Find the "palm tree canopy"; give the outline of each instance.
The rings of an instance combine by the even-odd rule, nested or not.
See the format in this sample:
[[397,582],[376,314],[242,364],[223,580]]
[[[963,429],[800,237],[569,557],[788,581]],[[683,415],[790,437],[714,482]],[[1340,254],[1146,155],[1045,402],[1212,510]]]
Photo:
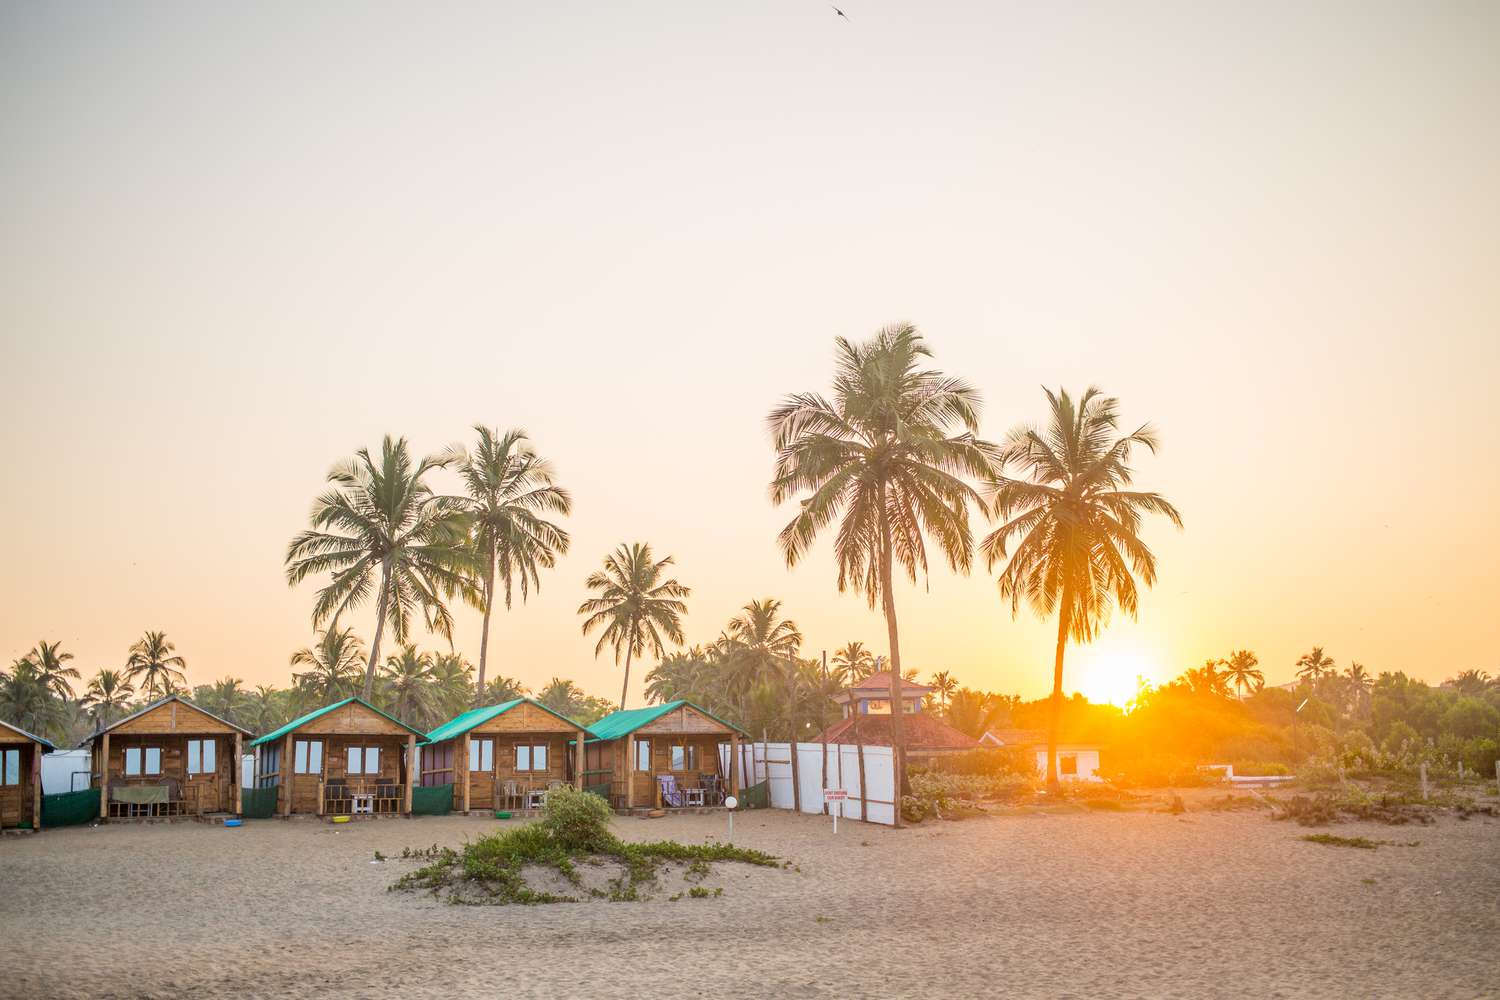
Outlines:
[[1242,649],[1234,652],[1228,657],[1218,661],[1218,665],[1224,668],[1226,680],[1237,689],[1242,691],[1251,689],[1258,690],[1264,687],[1264,675],[1258,668],[1258,659],[1252,651]]
[[405,644],[399,652],[388,657],[380,675],[379,703],[377,707],[419,729],[429,729],[436,724],[437,700],[433,683],[433,658],[431,654],[417,649],[414,645]]
[[1139,536],[1143,514],[1161,514],[1181,529],[1182,519],[1175,507],[1156,493],[1129,490],[1134,475],[1128,460],[1137,446],[1156,452],[1158,435],[1146,424],[1126,436],[1118,436],[1119,403],[1091,386],[1076,403],[1066,391],[1046,391],[1051,415],[1046,429],[1022,427],[1011,432],[1001,455],[1004,465],[1019,464],[1023,477],[995,476],[989,486],[992,508],[1004,522],[982,541],[982,550],[989,566],[1009,558],[999,580],[1000,593],[1015,614],[1023,600],[1044,618],[1059,610],[1066,620],[1066,634],[1075,641],[1090,641],[1107,620],[1111,599],[1133,618],[1138,612],[1137,577],[1149,587],[1156,581],[1156,558]]
[[841,684],[864,679],[876,671],[876,658],[870,650],[865,647],[864,643],[856,640],[848,643],[833,654],[831,661],[835,668],[833,673]]
[[641,656],[649,649],[657,658],[663,655],[666,641],[679,646],[685,641],[680,618],[687,611],[684,599],[692,592],[673,578],[664,578],[666,568],[675,562],[671,556],[656,561],[649,544],[634,543],[628,546],[622,545],[605,559],[603,569],[590,575],[584,585],[598,595],[580,604],[578,614],[588,616],[582,624],[583,635],[588,635],[598,627],[603,629],[595,648],[596,657],[606,645],[614,645],[616,663],[627,651],[634,656]]
[[67,662],[73,659],[73,654],[63,651],[60,642],[39,641],[28,656],[42,680],[59,698],[71,699],[74,695],[70,681],[82,679],[78,669],[66,666]]
[[332,626],[320,633],[316,646],[302,648],[291,654],[289,662],[292,667],[307,667],[306,671],[293,673],[293,685],[319,704],[328,704],[350,696],[357,690],[364,667],[365,650],[362,642],[352,629]]
[[149,697],[166,696],[186,684],[185,672],[186,660],[175,652],[175,645],[168,639],[163,631],[148,631],[130,649],[125,668],[125,676]]
[[513,587],[518,587],[523,601],[540,582],[539,569],[554,567],[557,557],[569,551],[570,535],[545,515],[569,515],[573,504],[569,492],[556,484],[553,466],[534,452],[524,430],[510,429],[503,434],[477,424],[478,443],[472,452],[457,447],[445,461],[455,461],[468,495],[462,507],[470,523],[471,537],[486,573],[494,569],[503,587],[505,606],[511,607]]
[[1332,658],[1325,655],[1323,646],[1313,647],[1311,651],[1300,656],[1295,664],[1298,668],[1297,675],[1315,681],[1334,672],[1335,662]]
[[978,493],[962,478],[989,476],[996,456],[993,446],[977,438],[980,396],[969,383],[921,366],[932,353],[913,326],[886,327],[865,345],[838,338],[832,399],[813,392],[790,395],[769,414],[768,423],[777,455],[769,494],[777,505],[805,493],[799,513],[781,531],[778,541],[789,566],[804,557],[823,528],[841,519],[835,543],[839,588],[864,592],[872,608],[881,593],[881,551],[888,536],[893,558],[913,581],[928,570],[926,536],[931,535],[952,568],[966,571],[973,555],[968,506],[981,504]]
[[316,498],[310,516],[311,528],[296,535],[286,553],[286,578],[293,587],[311,574],[331,573],[330,582],[318,592],[312,616],[315,627],[373,599],[384,608],[377,630],[388,622],[398,643],[408,641],[414,613],[420,611],[427,628],[452,641],[453,618],[444,600],[456,592],[475,607],[482,606],[482,595],[471,577],[476,563],[464,540],[461,499],[434,495],[424,476],[451,460],[451,456],[430,457],[414,464],[406,440],[385,436],[378,462],[366,448],[359,451],[354,460],[336,465],[326,478],[335,487]]

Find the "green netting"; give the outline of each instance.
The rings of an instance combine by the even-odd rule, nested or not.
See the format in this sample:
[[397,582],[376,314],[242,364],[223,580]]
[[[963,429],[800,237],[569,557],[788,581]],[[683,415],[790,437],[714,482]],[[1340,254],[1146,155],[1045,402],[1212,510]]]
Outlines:
[[739,808],[747,809],[770,808],[770,791],[769,780],[749,786],[741,790],[739,798]]
[[438,786],[413,788],[412,815],[445,815],[453,810],[453,784],[445,784]]
[[246,788],[242,790],[242,798],[241,813],[244,818],[263,819],[274,817],[276,811],[279,789],[277,785],[264,788]]
[[100,794],[98,788],[42,796],[41,820],[43,829],[84,824],[98,818],[100,810]]
[[600,784],[588,785],[584,788],[585,792],[596,795],[608,801],[610,796],[611,788],[611,783],[607,781]]

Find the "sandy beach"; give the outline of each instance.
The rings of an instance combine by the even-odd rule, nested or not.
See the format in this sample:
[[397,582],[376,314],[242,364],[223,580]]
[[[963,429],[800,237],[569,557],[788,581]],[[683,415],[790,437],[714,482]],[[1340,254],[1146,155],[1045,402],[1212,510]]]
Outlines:
[[[1416,828],[1341,824],[1335,833],[1421,843],[1360,851],[1301,842],[1304,829],[1253,813],[997,816],[897,831],[846,822],[835,838],[826,819],[775,813],[740,816],[735,842],[777,853],[801,869],[769,870],[723,864],[706,885],[725,889],[720,898],[498,907],[455,906],[386,889],[412,862],[372,863],[375,852],[399,855],[403,846],[452,845],[497,826],[496,821],[451,817],[348,824],[266,821],[233,830],[195,824],[68,829],[0,842],[0,934],[6,957],[0,995],[22,997],[308,996],[315,993],[370,997],[770,997],[1485,996],[1495,992],[1494,943],[1500,935],[1500,820],[1483,817]],[[622,837],[696,842],[725,833],[718,815],[616,820]]]

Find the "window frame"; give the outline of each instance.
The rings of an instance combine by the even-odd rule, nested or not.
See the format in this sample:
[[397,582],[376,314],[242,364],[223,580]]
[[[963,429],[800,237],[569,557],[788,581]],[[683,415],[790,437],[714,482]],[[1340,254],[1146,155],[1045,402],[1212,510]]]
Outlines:
[[[671,744],[669,754],[669,770],[676,772],[692,772],[700,770],[698,763],[699,754],[697,745],[689,741]],[[682,766],[678,767],[678,755],[680,751],[682,758]]]
[[492,773],[494,769],[494,739],[489,736],[479,738],[471,738],[469,742],[469,773]]
[[[321,775],[323,772],[325,748],[323,739],[293,739],[293,775]],[[301,759],[300,765],[298,761],[299,752]]]
[[[382,773],[381,768],[381,750],[380,746],[358,745],[351,745],[346,748],[346,776],[378,776]],[[372,770],[369,765],[369,758],[372,752],[375,756],[375,766]],[[360,762],[360,770],[351,766],[355,758],[356,753]]]
[[[517,743],[514,748],[515,752],[515,772],[520,773],[534,774],[547,772],[550,767],[549,745],[545,743]],[[523,764],[523,753],[525,760]]]
[[192,777],[217,774],[217,737],[203,737],[201,738],[191,738],[186,741],[185,762],[185,775]]
[[[642,738],[634,741],[633,770],[638,773],[650,773],[652,769],[652,745],[649,739]],[[644,766],[642,766],[642,750],[645,754]]]
[[1058,754],[1058,767],[1060,776],[1075,776],[1079,773],[1078,766],[1078,756],[1076,753]]
[[20,748],[6,748],[0,751],[0,787],[16,787],[20,786],[21,759]]

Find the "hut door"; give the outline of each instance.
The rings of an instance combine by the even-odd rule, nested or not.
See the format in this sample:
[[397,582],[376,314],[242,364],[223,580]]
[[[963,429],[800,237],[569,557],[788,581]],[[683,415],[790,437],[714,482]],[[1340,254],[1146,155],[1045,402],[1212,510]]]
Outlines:
[[[20,748],[7,746],[0,749],[0,827],[11,827],[19,824],[23,817],[23,805],[29,805],[29,796],[24,794],[29,786],[29,776],[23,776],[22,769],[23,752]],[[30,817],[28,812],[24,817],[29,821]]]
[[186,796],[189,808],[206,812],[222,811],[225,807],[221,800],[221,789],[224,785],[219,779],[219,769],[221,762],[220,747],[217,738],[191,738],[186,741],[185,775],[186,779]]

